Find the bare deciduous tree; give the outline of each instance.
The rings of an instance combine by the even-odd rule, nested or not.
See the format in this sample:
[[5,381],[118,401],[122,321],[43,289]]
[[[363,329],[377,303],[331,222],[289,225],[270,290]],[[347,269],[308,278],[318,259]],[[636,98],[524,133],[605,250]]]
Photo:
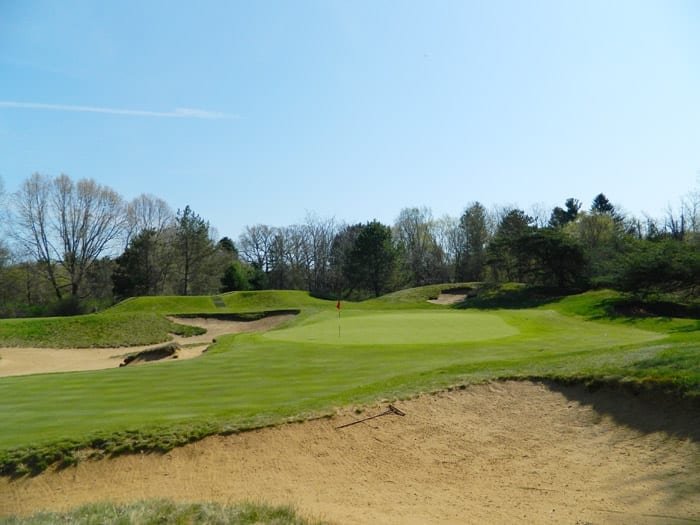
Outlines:
[[436,240],[444,255],[444,259],[446,270],[446,281],[454,281],[456,277],[455,271],[455,267],[460,247],[464,242],[462,229],[459,226],[459,219],[450,215],[445,215],[437,221],[435,230]]
[[7,211],[5,199],[5,191],[3,182],[1,177],[0,179],[0,234],[2,233],[6,225],[7,217]]
[[4,236],[6,232],[7,224],[7,210],[5,200],[5,193],[2,178],[0,178],[0,269],[9,262],[11,253],[8,246],[6,245]]
[[303,237],[306,244],[305,253],[307,258],[308,284],[309,290],[318,291],[330,291],[332,287],[330,272],[332,249],[333,241],[338,231],[338,226],[333,218],[324,219],[308,213],[303,227],[304,233]]
[[681,205],[683,212],[683,214],[686,218],[688,232],[696,236],[700,233],[700,177],[699,179],[699,183],[695,190],[688,193],[682,200]]
[[430,209],[426,207],[418,208],[403,208],[395,222],[393,230],[395,241],[401,246],[407,268],[411,275],[411,285],[419,286],[444,280],[445,276],[443,271],[444,259],[444,253],[437,239],[437,228]]
[[124,202],[116,192],[89,179],[84,179],[74,183],[67,175],[61,175],[53,179],[37,173],[28,178],[22,185],[14,197],[16,217],[14,236],[27,252],[44,270],[59,299],[64,296],[64,290],[68,289],[71,296],[78,296],[83,281],[90,266],[110,247],[110,243],[120,236],[125,225]]
[[170,207],[164,200],[149,194],[141,194],[130,202],[126,208],[126,217],[127,223],[125,244],[128,245],[129,241],[135,236],[147,230],[151,230],[157,235],[174,224],[175,215]]
[[271,251],[276,229],[265,225],[260,224],[252,226],[246,226],[244,231],[239,238],[239,247],[241,258],[250,264],[255,266],[267,274],[270,270],[271,264]]
[[545,203],[539,202],[541,203],[536,203],[530,206],[528,214],[533,220],[533,225],[537,228],[542,228],[546,227],[549,221],[550,213],[550,209]]

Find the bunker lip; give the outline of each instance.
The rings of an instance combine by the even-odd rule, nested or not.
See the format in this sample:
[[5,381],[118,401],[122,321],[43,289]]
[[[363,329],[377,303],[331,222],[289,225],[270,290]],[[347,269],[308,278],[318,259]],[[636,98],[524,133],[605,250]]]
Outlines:
[[127,356],[119,366],[121,367],[142,364],[168,359],[175,359],[179,358],[181,348],[179,344],[175,343],[169,343],[164,345],[134,353]]
[[[32,348],[27,347],[17,348],[0,348],[0,377],[46,373],[96,370],[119,367],[128,354],[147,352],[164,345],[161,343],[156,345],[145,345],[132,347],[72,349]],[[173,336],[172,342],[181,346],[176,355],[179,361],[198,357],[221,335],[266,331],[294,317],[296,311],[275,311],[269,315],[259,315],[254,320],[230,320],[222,319],[218,316],[170,317],[174,322],[205,328],[207,332],[201,335],[188,337]],[[149,363],[153,365],[160,360],[156,360]]]
[[[251,322],[269,318],[274,318],[280,316],[294,316],[300,313],[300,309],[282,309],[278,310],[256,311],[250,312],[228,313],[213,313],[201,314],[197,313],[189,314],[174,314],[169,317],[177,322],[186,321],[182,324],[187,324],[186,320],[217,320],[224,321]],[[198,323],[193,326],[200,326]]]
[[[603,387],[592,391],[581,385],[546,384],[527,381],[505,381],[456,388],[393,403],[405,416],[390,414],[340,429],[335,427],[386,411],[389,400],[371,406],[339,408],[333,418],[277,426],[226,436],[212,436],[163,454],[138,454],[97,461],[83,460],[77,466],[18,479],[0,478],[0,515],[33,513],[39,510],[65,510],[97,499],[119,503],[164,497],[177,501],[262,501],[275,505],[293,505],[302,514],[349,525],[367,523],[460,523],[466,518],[473,523],[549,522],[582,523],[646,523],[691,521],[700,514],[697,485],[700,480],[700,444],[697,439],[700,420],[682,407]],[[649,418],[660,424],[649,428]]]

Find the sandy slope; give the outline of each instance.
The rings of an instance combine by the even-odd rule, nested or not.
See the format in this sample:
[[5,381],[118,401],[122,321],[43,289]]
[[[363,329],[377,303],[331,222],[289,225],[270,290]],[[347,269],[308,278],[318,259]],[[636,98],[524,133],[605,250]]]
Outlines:
[[[126,354],[148,349],[159,345],[130,347],[90,349],[12,348],[0,348],[0,376],[26,375],[40,373],[91,370],[119,367]],[[178,351],[178,359],[186,359],[199,356],[212,342],[217,337],[224,334],[240,333],[267,330],[293,317],[287,314],[266,317],[255,321],[228,321],[211,318],[171,318],[176,323],[202,327],[207,330],[206,334],[186,338],[175,336],[172,341],[189,346]]]
[[700,417],[671,404],[653,405],[626,394],[607,392],[590,393],[579,387],[550,387],[534,383],[507,382],[491,384],[395,403],[407,416],[388,415],[342,429],[335,428],[359,417],[383,412],[387,405],[371,407],[358,417],[350,410],[341,410],[336,417],[223,437],[213,437],[162,455],[140,455],[80,464],[66,470],[14,481],[0,479],[0,514],[28,513],[41,509],[64,509],[92,500],[124,501],[165,496],[176,500],[232,502],[254,500],[295,505],[302,514],[345,524],[386,523],[396,524],[463,523],[630,523],[694,523],[700,516]]
[[466,293],[442,292],[436,299],[432,299],[428,300],[429,303],[443,305],[453,305],[465,300],[467,296]]

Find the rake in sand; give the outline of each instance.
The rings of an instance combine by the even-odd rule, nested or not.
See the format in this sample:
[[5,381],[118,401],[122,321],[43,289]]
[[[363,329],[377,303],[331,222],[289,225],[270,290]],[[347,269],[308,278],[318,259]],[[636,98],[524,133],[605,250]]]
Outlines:
[[402,411],[391,404],[389,404],[387,410],[381,413],[358,420],[336,427],[336,429],[339,429],[347,427],[363,422],[386,415],[393,414],[401,416],[407,415]]

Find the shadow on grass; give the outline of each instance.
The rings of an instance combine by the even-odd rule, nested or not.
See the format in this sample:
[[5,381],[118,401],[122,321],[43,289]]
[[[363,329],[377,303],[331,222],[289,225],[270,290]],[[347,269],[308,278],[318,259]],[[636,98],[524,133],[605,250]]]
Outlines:
[[[700,330],[700,307],[696,304],[685,304],[666,301],[647,301],[635,298],[612,298],[601,301],[597,309],[587,316],[589,320],[612,319],[632,324],[641,319],[656,319],[662,322],[669,323],[668,333],[688,333]],[[696,320],[692,323],[671,327],[670,325],[674,319]]]
[[298,309],[284,309],[282,310],[270,310],[257,312],[237,313],[205,313],[183,314],[175,314],[171,317],[186,319],[197,318],[214,319],[222,321],[248,322],[255,321],[265,318],[284,315],[297,315],[302,311]]
[[690,319],[700,319],[700,305],[696,304],[684,304],[661,300],[647,301],[639,299],[625,299],[627,300],[608,301],[607,307],[611,315],[618,316],[638,318],[657,317],[679,318]]
[[601,382],[595,382],[587,384],[565,384],[561,382],[540,379],[550,390],[560,393],[568,399],[593,408],[597,413],[610,416],[617,423],[647,434],[657,432],[664,432],[675,437],[700,442],[700,398],[680,398],[676,395],[664,391],[660,388],[646,387],[642,385],[613,385]]
[[485,285],[476,290],[476,294],[455,305],[454,308],[461,309],[475,308],[482,309],[521,309],[534,308],[558,301],[565,296],[577,292],[569,291],[564,291],[560,289],[540,287],[518,286]]

